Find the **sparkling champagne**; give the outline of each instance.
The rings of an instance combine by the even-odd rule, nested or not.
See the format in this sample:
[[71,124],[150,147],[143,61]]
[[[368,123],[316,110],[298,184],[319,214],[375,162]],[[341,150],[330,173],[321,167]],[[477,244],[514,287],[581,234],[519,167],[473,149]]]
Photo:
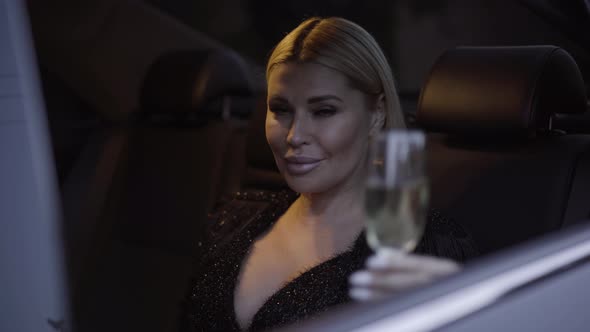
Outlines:
[[424,229],[426,218],[429,194],[428,181],[424,176],[389,187],[381,183],[368,184],[366,194],[365,210],[367,219],[367,239],[370,246],[375,250],[380,247],[390,247],[400,249],[408,252],[412,251],[420,240]]

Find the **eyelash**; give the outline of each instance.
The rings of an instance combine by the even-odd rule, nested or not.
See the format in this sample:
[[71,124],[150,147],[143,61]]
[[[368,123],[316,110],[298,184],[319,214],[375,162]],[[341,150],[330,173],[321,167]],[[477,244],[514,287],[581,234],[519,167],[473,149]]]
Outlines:
[[[337,110],[333,108],[323,108],[316,110],[312,111],[313,115],[317,117],[329,117],[333,115],[337,112]],[[284,115],[290,113],[291,111],[288,107],[284,107],[280,106],[282,107],[270,107],[269,110],[273,113],[280,116],[280,115]]]
[[277,115],[280,115],[289,113],[290,110],[286,107],[285,107],[279,106],[281,107],[269,107],[270,112],[271,112]]
[[334,115],[337,111],[336,109],[332,108],[322,108],[318,110],[316,110],[313,112],[314,116],[323,117],[328,117]]

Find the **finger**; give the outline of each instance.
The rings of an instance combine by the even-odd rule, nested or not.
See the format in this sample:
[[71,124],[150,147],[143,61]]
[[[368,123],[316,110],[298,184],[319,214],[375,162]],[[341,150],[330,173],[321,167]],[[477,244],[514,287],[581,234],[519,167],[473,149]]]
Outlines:
[[411,254],[402,254],[396,253],[392,254],[387,252],[379,252],[379,253],[370,257],[367,262],[366,266],[368,270],[377,271],[387,271],[391,272],[402,271],[424,271],[436,275],[445,275],[457,272],[461,267],[453,261],[446,259],[434,257]]
[[404,290],[429,283],[435,278],[431,274],[423,273],[405,273],[399,272],[382,274],[384,273],[372,273],[365,270],[363,271],[359,271],[352,274],[349,280],[351,287],[364,288],[379,291],[387,291],[387,292]]
[[354,286],[368,286],[372,284],[373,278],[373,273],[370,272],[366,270],[363,270],[352,273],[349,278],[349,283]]
[[395,258],[399,256],[404,256],[408,254],[404,251],[400,249],[388,247],[381,247],[379,248],[378,248],[375,254],[375,256],[386,257],[391,258]]
[[361,301],[372,301],[379,300],[391,295],[391,292],[386,292],[375,290],[364,288],[351,288],[349,291],[349,297],[354,300]]
[[435,278],[431,275],[423,273],[396,273],[394,274],[377,274],[373,275],[371,282],[371,288],[386,290],[390,290],[399,291],[404,290],[429,283]]
[[360,271],[353,272],[348,279],[348,283],[349,282],[351,286],[360,287],[372,287],[375,279],[375,272],[367,270],[360,270]]
[[387,272],[391,273],[395,272],[414,271],[423,271],[435,275],[442,276],[454,273],[460,270],[460,266],[452,261],[418,257],[405,257],[396,260],[370,259],[367,262],[366,269],[377,272]]
[[369,261],[371,261],[378,265],[378,264],[382,264],[387,267],[390,264],[404,264],[402,266],[406,265],[411,268],[414,264],[426,263],[425,264],[432,262],[434,265],[438,262],[454,263],[453,261],[443,258],[431,256],[407,253],[403,252],[403,251],[391,248],[380,248],[376,253],[369,258]]

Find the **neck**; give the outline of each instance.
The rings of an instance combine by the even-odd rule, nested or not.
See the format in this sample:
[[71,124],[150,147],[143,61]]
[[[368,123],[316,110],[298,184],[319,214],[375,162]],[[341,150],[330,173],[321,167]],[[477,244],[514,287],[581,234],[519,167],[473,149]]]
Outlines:
[[345,188],[328,192],[301,194],[293,206],[298,217],[297,220],[310,226],[325,228],[356,225],[361,229],[364,224],[364,212],[363,208],[364,200],[364,190],[358,186]]
[[308,245],[314,247],[320,257],[330,257],[337,253],[347,250],[362,231],[364,227],[364,190],[347,190],[336,195],[320,194],[302,194],[292,205],[290,210],[292,218],[287,218],[292,222],[291,226],[302,231],[309,239]]

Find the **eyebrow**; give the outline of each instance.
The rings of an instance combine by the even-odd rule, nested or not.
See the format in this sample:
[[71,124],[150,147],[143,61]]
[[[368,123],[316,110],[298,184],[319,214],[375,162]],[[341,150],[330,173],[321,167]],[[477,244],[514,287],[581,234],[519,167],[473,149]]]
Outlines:
[[336,100],[342,102],[344,101],[340,98],[334,95],[321,95],[323,96],[318,96],[307,99],[309,104],[316,103],[328,100]]
[[[334,95],[322,95],[320,96],[315,96],[308,99],[308,104],[311,104],[320,102],[328,100],[336,100],[340,102],[344,101],[340,98]],[[287,102],[289,101],[285,98],[281,96],[276,95],[269,98],[269,102],[275,101],[278,102]]]
[[274,101],[275,102],[289,103],[288,102],[288,100],[286,98],[276,95],[273,96],[268,99],[268,101],[269,103]]

